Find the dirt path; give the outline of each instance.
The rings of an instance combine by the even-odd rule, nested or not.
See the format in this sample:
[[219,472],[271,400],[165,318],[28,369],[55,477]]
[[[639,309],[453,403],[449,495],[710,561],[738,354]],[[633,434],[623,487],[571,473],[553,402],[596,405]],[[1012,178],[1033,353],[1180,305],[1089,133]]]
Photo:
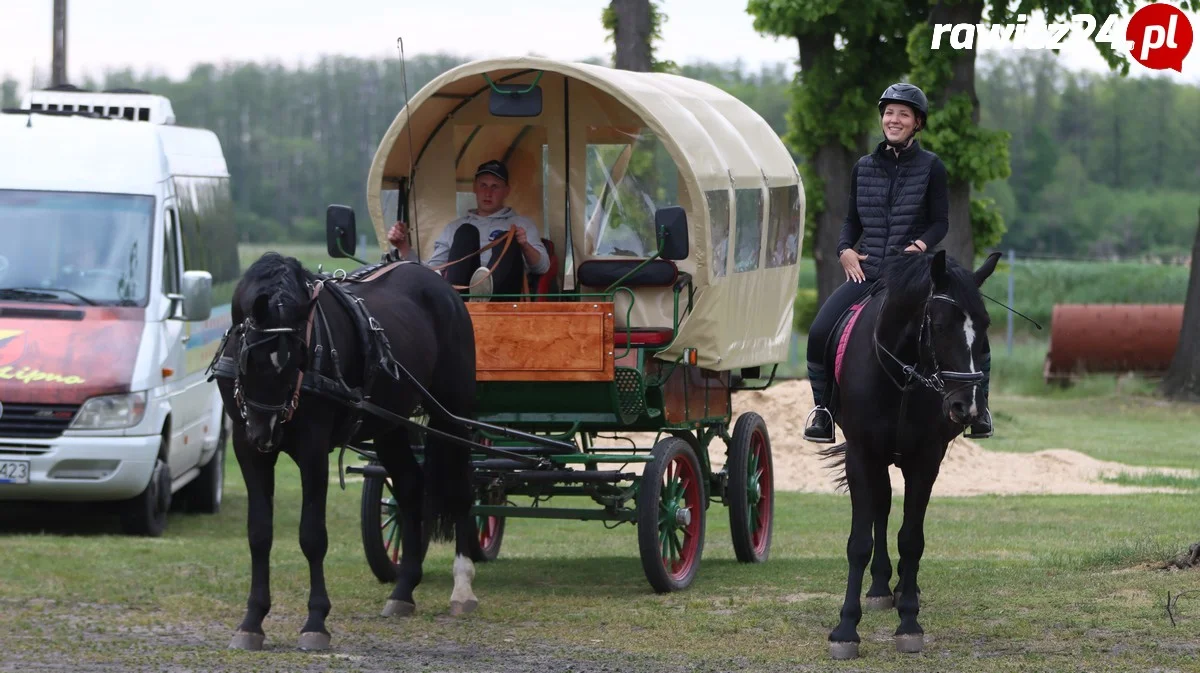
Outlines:
[[[934,496],[966,496],[986,494],[1113,494],[1172,490],[1123,486],[1100,481],[1102,477],[1121,473],[1139,474],[1151,471],[1191,476],[1189,471],[1164,468],[1145,468],[1098,460],[1077,451],[1063,448],[1052,448],[1032,453],[1014,453],[990,451],[974,441],[958,438],[949,449],[934,489]],[[835,488],[826,463],[818,458],[817,451],[823,446],[802,440],[804,419],[813,404],[808,381],[785,381],[772,386],[769,390],[744,392],[735,395],[734,408],[739,413],[755,411],[765,418],[771,439],[778,490],[834,492]],[[718,440],[711,445],[714,467],[723,464],[725,446]],[[898,469],[891,467],[893,489],[902,492],[903,480]]]

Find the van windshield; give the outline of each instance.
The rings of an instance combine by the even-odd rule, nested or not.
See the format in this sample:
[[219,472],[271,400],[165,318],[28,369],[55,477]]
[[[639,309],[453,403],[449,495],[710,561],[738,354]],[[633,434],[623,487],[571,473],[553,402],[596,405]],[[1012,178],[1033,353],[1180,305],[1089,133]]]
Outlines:
[[145,306],[148,299],[150,244],[154,213],[154,196],[43,191],[0,190],[0,300],[37,302],[50,301],[78,304]]

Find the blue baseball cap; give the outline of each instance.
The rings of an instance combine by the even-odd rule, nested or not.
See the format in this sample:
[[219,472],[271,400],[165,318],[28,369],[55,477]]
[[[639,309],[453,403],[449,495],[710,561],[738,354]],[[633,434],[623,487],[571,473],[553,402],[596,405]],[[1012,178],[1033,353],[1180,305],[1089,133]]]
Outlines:
[[490,160],[480,165],[475,174],[476,178],[484,174],[491,174],[503,180],[507,183],[509,180],[508,170],[504,163],[498,160]]

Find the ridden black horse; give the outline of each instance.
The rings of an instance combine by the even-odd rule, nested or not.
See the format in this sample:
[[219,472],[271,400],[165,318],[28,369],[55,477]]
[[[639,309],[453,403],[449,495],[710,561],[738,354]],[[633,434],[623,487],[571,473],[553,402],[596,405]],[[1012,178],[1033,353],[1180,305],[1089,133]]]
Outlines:
[[[264,641],[263,621],[270,609],[269,558],[273,537],[274,468],[280,453],[287,453],[299,467],[303,491],[299,541],[311,571],[308,615],[298,642],[302,649],[327,649],[331,638],[325,624],[331,605],[325,586],[323,563],[327,549],[326,508],[330,453],[338,446],[373,439],[377,457],[390,476],[403,520],[402,559],[394,589],[382,612],[386,616],[411,614],[415,609],[413,590],[421,582],[425,540],[454,537],[457,546],[451,612],[460,615],[478,606],[470,585],[474,574],[468,545],[475,531],[469,515],[473,502],[469,448],[431,433],[426,436],[423,469],[412,451],[408,427],[362,410],[362,402],[407,418],[422,401],[419,391],[401,371],[405,370],[450,414],[466,418],[473,414],[476,380],[474,331],[462,297],[435,272],[418,264],[402,263],[366,268],[348,278],[311,274],[295,259],[268,252],[249,267],[236,287],[232,302],[232,327],[214,359],[214,375],[233,425],[233,447],[248,490],[248,537],[251,556],[251,585],[246,613],[229,647],[260,650]],[[430,428],[466,439],[470,432],[427,406]]]
[[[834,659],[856,658],[860,642],[857,627],[862,615],[860,596],[864,572],[870,560],[872,581],[867,593],[868,608],[881,609],[896,607],[901,622],[895,633],[896,648],[902,652],[920,652],[925,642],[917,617],[919,606],[918,569],[925,545],[924,520],[931,492],[949,443],[978,415],[978,386],[984,379],[978,368],[988,350],[989,317],[978,289],[994,271],[1001,253],[992,253],[974,274],[940,252],[889,256],[879,285],[862,307],[845,345],[837,399],[845,441],[820,452],[845,470],[839,481],[849,489],[853,518],[846,551],[850,569],[839,623],[829,636]],[[888,466],[895,463],[904,476],[903,522],[898,534],[897,586],[891,590],[892,565],[887,550],[887,532],[892,493]]]

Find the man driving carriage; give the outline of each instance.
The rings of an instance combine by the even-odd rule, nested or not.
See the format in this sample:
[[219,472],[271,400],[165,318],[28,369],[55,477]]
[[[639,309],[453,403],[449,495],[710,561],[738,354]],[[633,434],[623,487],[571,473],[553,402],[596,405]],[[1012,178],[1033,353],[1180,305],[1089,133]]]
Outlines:
[[[473,187],[477,205],[464,216],[449,223],[435,242],[433,255],[423,264],[441,271],[448,281],[457,286],[467,288],[461,291],[469,295],[523,295],[525,274],[543,274],[549,270],[550,259],[537,228],[531,220],[518,214],[505,203],[511,189],[507,166],[500,160],[489,160],[476,169]],[[405,223],[399,221],[388,231],[388,240],[396,249],[393,257],[416,262],[416,255],[408,239],[408,229]],[[507,244],[498,241],[511,231],[514,238]]]

